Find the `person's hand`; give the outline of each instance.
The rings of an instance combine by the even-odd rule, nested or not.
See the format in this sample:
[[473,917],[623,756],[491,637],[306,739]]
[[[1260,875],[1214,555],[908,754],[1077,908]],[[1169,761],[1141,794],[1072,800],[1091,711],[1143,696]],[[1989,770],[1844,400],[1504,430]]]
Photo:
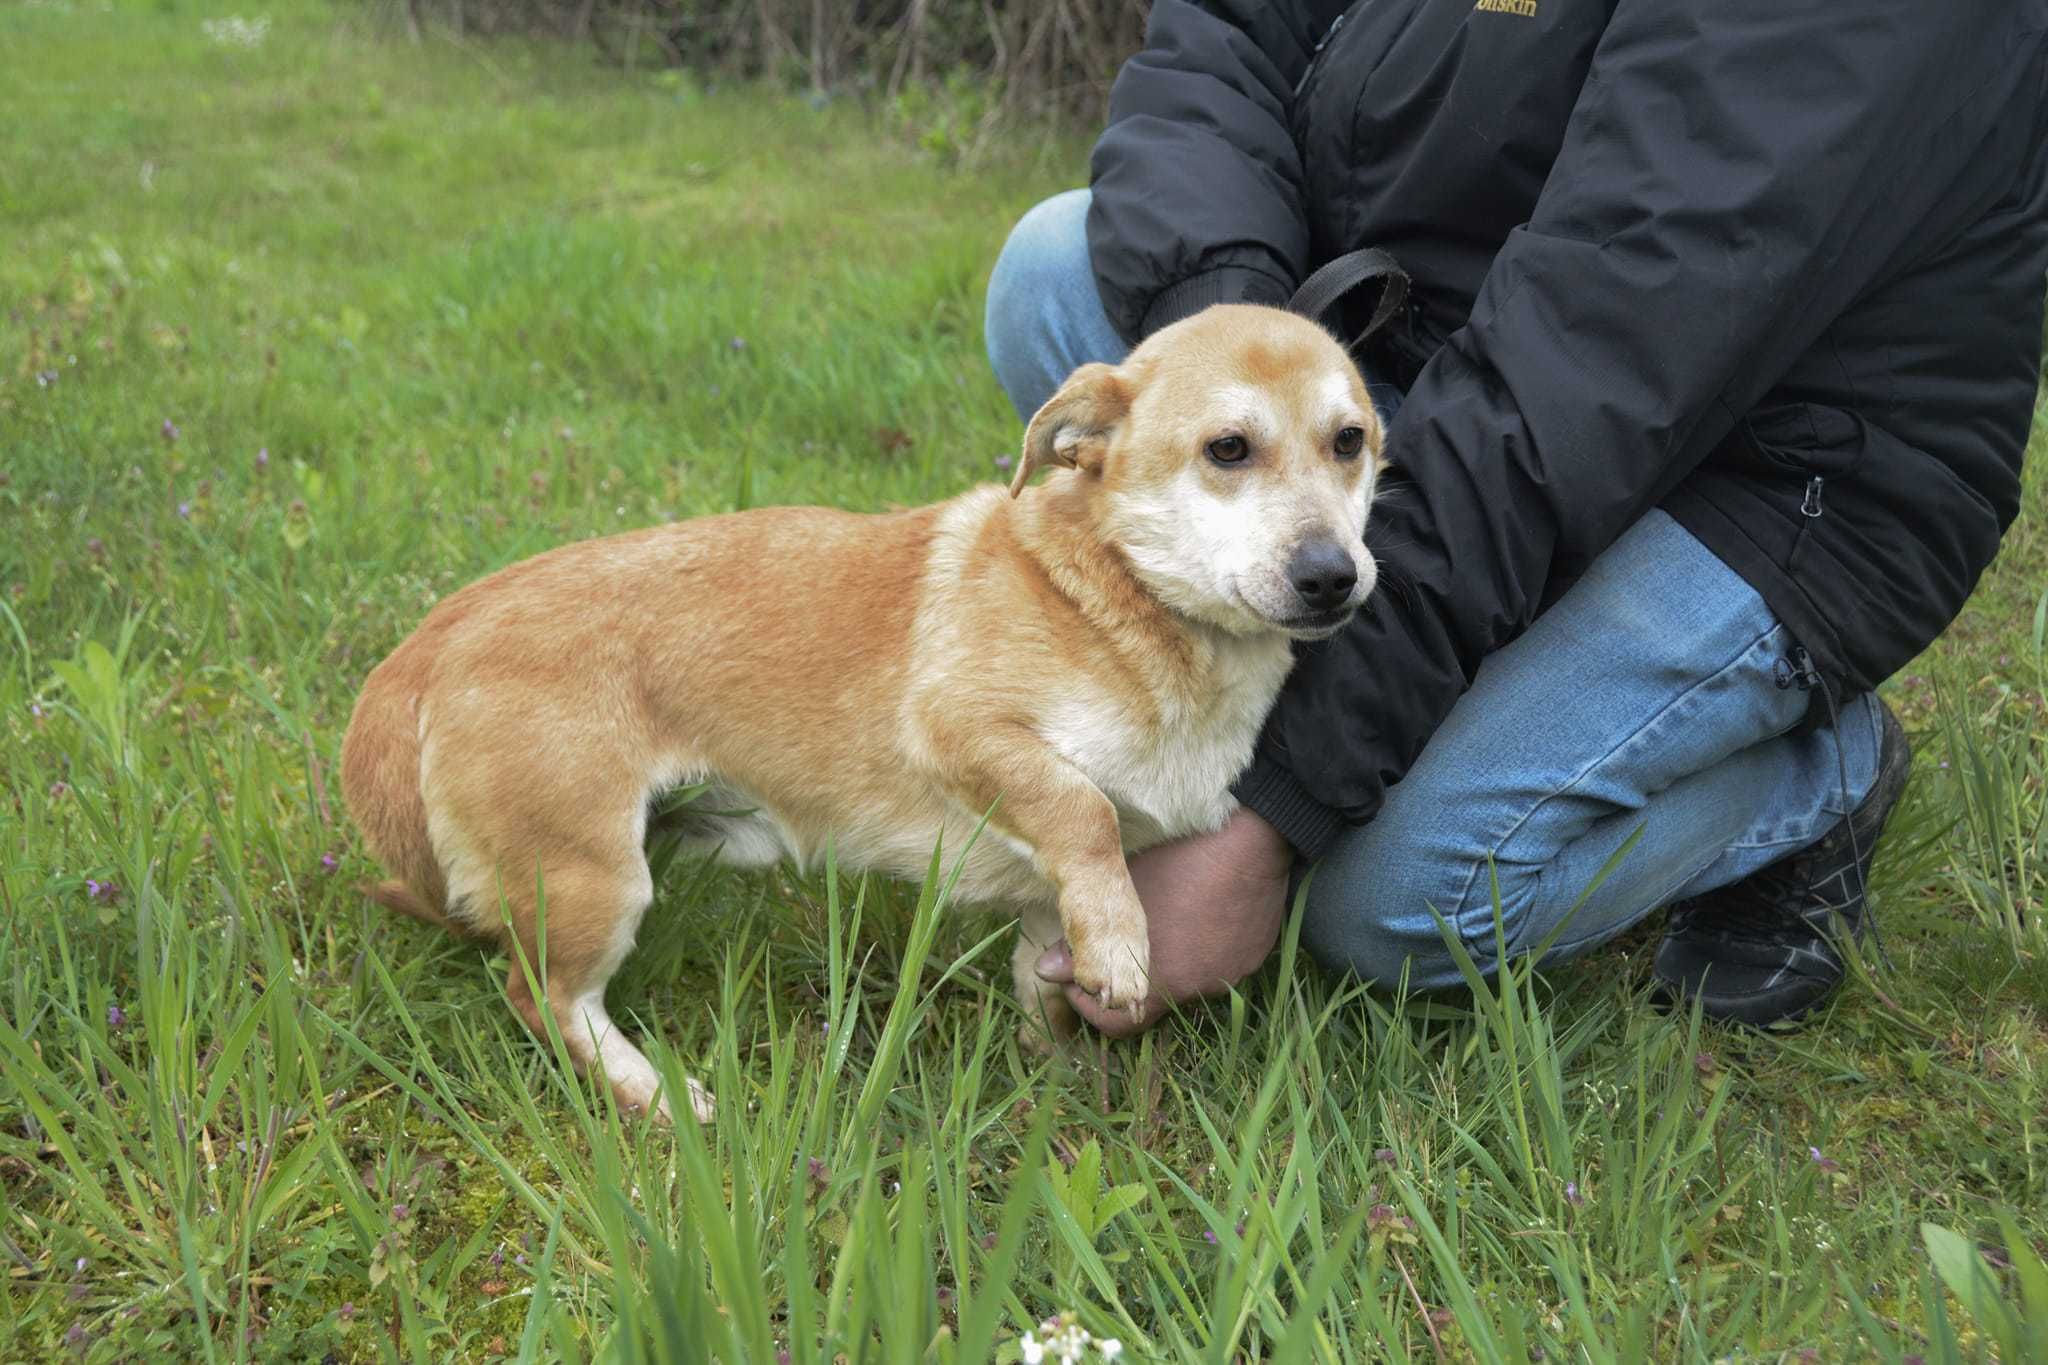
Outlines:
[[1127,1038],[1160,1019],[1173,1004],[1223,992],[1259,967],[1276,943],[1284,918],[1293,850],[1268,822],[1242,807],[1221,830],[1149,849],[1129,860],[1130,875],[1146,911],[1150,944],[1151,992],[1145,1004],[1144,1024],[1133,1023],[1126,1011],[1107,1009],[1073,982],[1073,964],[1064,939],[1054,944],[1039,958],[1035,968],[1041,979],[1064,984],[1066,997],[1085,1020],[1106,1035]]

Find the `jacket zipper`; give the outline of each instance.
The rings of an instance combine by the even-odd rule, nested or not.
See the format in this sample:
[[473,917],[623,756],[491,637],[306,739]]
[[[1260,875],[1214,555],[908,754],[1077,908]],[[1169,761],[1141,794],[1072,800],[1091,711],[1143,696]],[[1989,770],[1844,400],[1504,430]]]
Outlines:
[[1798,511],[1802,519],[1795,534],[1792,548],[1785,562],[1786,573],[1796,576],[1813,526],[1823,515],[1822,497],[1824,478],[1813,474],[1807,481]]
[[1338,15],[1312,50],[1310,60],[1292,92],[1294,98],[1298,100],[1307,86],[1317,67],[1321,55],[1341,28],[1348,17],[1348,13]]
[[1809,519],[1816,519],[1822,516],[1821,495],[1825,480],[1819,476],[1813,476],[1807,485],[1804,498],[1799,509],[1801,515]]

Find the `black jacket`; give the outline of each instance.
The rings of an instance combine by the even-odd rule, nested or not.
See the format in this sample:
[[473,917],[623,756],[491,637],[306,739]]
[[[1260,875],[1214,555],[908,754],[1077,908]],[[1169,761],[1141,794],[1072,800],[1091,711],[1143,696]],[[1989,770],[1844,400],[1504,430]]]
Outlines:
[[1114,323],[1130,341],[1215,301],[1283,302],[1314,266],[1361,245],[1391,249],[1415,280],[1410,314],[1368,345],[1366,359],[1410,388],[1388,438],[1394,469],[1368,529],[1384,584],[1347,632],[1304,651],[1238,795],[1313,856],[1348,822],[1370,819],[1489,653],[1511,640],[1646,509],[1662,506],[1757,588],[1839,692],[1868,690],[1926,646],[1958,612],[2015,514],[2038,373],[2048,241],[2048,0],[1366,0],[1359,4],[1158,1],[1143,51],[1122,69],[1093,162],[1089,241],[1100,293]]

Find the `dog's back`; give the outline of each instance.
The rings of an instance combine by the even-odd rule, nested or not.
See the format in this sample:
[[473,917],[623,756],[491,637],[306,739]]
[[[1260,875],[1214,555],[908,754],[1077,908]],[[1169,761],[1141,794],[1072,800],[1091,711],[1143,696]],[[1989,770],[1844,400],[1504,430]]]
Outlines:
[[[636,752],[603,781],[624,790],[663,772],[670,783],[702,781],[742,754],[797,791],[850,769],[887,767],[888,730],[843,717],[826,728],[876,753],[803,745],[811,727],[898,691],[926,540],[938,509],[866,517],[816,508],[766,508],[569,544],[502,569],[451,594],[366,680],[342,746],[342,785],[349,809],[391,879],[364,889],[378,904],[458,933],[490,932],[496,916],[481,913],[489,890],[470,884],[493,869],[463,863],[478,841],[458,837],[477,811],[521,804],[562,767],[535,755],[574,753],[585,763],[612,745]],[[498,852],[522,854],[525,842],[511,838]]]

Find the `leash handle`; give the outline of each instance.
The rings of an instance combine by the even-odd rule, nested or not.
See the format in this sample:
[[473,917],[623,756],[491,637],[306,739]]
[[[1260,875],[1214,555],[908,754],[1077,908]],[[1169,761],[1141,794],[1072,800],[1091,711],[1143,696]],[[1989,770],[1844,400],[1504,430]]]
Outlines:
[[1378,331],[1404,307],[1409,293],[1410,279],[1393,255],[1382,248],[1364,248],[1343,254],[1320,267],[1303,282],[1289,301],[1288,309],[1320,322],[1322,315],[1351,290],[1373,279],[1383,281],[1379,301],[1364,329],[1347,343],[1347,349],[1354,348]]

